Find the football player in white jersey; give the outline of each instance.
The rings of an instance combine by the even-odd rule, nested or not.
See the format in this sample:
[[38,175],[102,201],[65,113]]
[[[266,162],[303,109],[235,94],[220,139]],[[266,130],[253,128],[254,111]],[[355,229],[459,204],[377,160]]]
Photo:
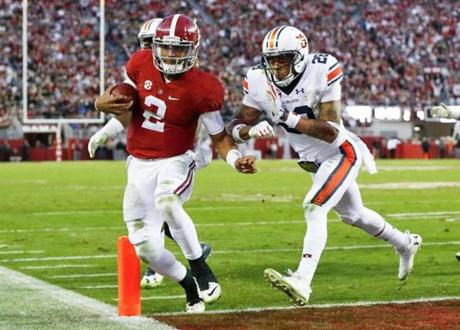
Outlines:
[[227,127],[236,142],[242,142],[254,137],[272,135],[274,131],[266,121],[256,124],[259,117],[264,112],[287,131],[290,144],[300,156],[299,165],[311,173],[313,182],[312,186],[306,195],[303,205],[307,228],[304,240],[302,256],[297,270],[283,275],[272,269],[266,269],[264,275],[271,284],[288,294],[293,302],[298,305],[304,305],[308,302],[311,291],[310,285],[327,240],[327,214],[333,208],[344,222],[360,228],[370,235],[386,241],[395,247],[400,256],[398,278],[403,281],[412,270],[414,257],[422,243],[421,236],[407,232],[403,233],[384,220],[379,214],[363,205],[356,179],[363,163],[370,172],[376,172],[375,164],[369,151],[361,140],[343,127],[340,110],[342,70],[336,59],[328,54],[308,54],[308,41],[304,33],[292,26],[278,26],[269,31],[263,40],[262,65],[249,69],[243,84],[245,94],[242,103],[242,107],[236,117]]
[[[460,120],[460,110],[457,108],[453,108],[448,106],[443,103],[440,103],[440,105],[432,107],[431,110],[431,114],[436,117]],[[457,121],[454,127],[454,132],[453,130],[452,137],[457,140],[460,136],[460,121]],[[460,252],[457,252],[456,255],[457,260],[460,261]]]
[[[89,157],[93,158],[98,147],[106,143],[108,139],[113,138],[123,131],[127,125],[127,121],[121,114],[112,119],[101,129],[92,136],[88,144]],[[197,132],[197,138],[195,148],[194,158],[197,169],[205,168],[212,159],[212,153],[210,137],[203,125],[199,125]],[[144,22],[141,27],[137,36],[139,43],[140,49],[147,49],[151,50],[156,28],[162,20],[162,18],[154,18]],[[150,268],[146,268],[140,283],[141,288],[155,288],[163,284],[164,277]],[[204,259],[208,258],[211,252],[211,248],[208,243],[200,242]],[[165,221],[164,228],[164,232],[167,237],[174,240],[170,232],[169,227]]]

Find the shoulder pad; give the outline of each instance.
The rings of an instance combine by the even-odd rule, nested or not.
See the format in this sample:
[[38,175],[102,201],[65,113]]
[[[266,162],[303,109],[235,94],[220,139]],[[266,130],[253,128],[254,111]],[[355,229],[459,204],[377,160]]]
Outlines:
[[312,67],[317,73],[319,77],[325,77],[320,79],[323,81],[325,80],[327,85],[328,86],[341,79],[343,76],[342,68],[335,57],[329,54],[323,53],[315,53],[313,54],[309,54],[309,65],[312,65]]

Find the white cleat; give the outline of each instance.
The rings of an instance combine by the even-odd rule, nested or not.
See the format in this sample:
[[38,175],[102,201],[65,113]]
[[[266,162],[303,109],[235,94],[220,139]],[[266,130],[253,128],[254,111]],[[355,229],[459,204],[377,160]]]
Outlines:
[[162,285],[164,278],[163,276],[155,272],[151,269],[147,268],[141,280],[140,284],[141,288],[144,288],[149,289],[158,287]]
[[398,279],[402,281],[406,279],[412,271],[414,263],[414,258],[420,248],[422,244],[422,236],[415,234],[411,234],[408,230],[404,233],[407,234],[409,238],[409,244],[407,248],[398,252],[400,255],[399,270],[398,275]]
[[304,279],[300,278],[298,274],[289,270],[287,276],[282,275],[278,272],[272,269],[266,269],[264,272],[264,276],[268,282],[269,282],[275,287],[287,294],[291,299],[294,304],[298,306],[303,306],[308,303],[311,292],[311,288]]
[[203,301],[200,301],[194,304],[188,303],[186,305],[186,312],[189,313],[193,314],[194,313],[203,313],[205,310],[205,305]]
[[217,301],[220,297],[222,292],[219,283],[213,282],[208,282],[208,288],[204,290],[199,289],[199,294],[201,299],[206,303],[208,304],[212,304]]

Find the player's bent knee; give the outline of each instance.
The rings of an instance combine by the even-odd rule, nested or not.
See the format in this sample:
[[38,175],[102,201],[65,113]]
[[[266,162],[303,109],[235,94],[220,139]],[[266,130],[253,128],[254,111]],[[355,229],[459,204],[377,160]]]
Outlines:
[[360,218],[349,215],[340,215],[341,220],[345,223],[350,225],[354,225],[359,219]]
[[328,210],[326,209],[322,206],[309,202],[303,204],[305,216],[308,221],[309,215],[314,214],[327,214]]
[[134,247],[139,258],[144,262],[150,264],[154,264],[160,256],[163,248],[162,239],[161,237],[155,238],[149,232],[142,219],[136,219],[136,220],[127,222],[128,232],[128,237],[130,242]]

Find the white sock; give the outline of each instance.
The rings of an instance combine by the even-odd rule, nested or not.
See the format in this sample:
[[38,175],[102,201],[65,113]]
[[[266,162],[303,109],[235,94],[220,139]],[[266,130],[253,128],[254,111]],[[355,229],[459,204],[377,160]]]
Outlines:
[[306,209],[305,216],[307,223],[307,230],[304,241],[302,256],[299,266],[296,272],[301,277],[305,279],[309,285],[311,283],[322,253],[326,244],[327,238],[327,211],[318,206],[314,205]]
[[360,219],[354,222],[355,226],[360,228],[365,231],[369,234],[375,237],[383,240],[388,242],[395,247],[398,251],[406,249],[409,243],[407,235],[396,228],[389,223],[385,221],[381,215],[376,212],[372,210],[364,207],[360,215]]

